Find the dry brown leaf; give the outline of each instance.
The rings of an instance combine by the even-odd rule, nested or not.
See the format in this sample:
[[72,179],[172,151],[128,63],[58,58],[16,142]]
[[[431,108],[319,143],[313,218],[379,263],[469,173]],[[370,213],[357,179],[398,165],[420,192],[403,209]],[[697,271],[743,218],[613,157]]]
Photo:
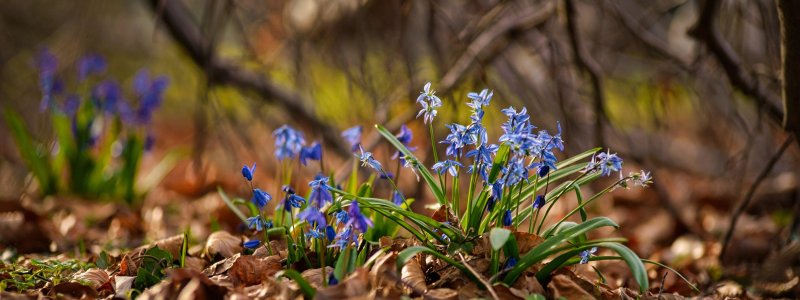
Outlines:
[[136,277],[132,276],[124,276],[118,275],[114,277],[115,284],[114,286],[114,290],[117,296],[124,297],[131,289]]
[[203,273],[209,277],[221,274],[227,272],[236,261],[242,254],[237,254],[233,256],[217,262],[213,264],[204,270],[203,269]]
[[324,283],[327,279],[327,275],[328,276],[333,273],[334,269],[332,267],[326,266],[324,275],[323,277],[322,268],[312,269],[307,270],[302,272],[301,275],[309,284],[316,289],[324,285]]
[[542,243],[544,240],[540,237],[534,234],[529,233],[525,232],[517,231],[513,233],[515,238],[517,242],[519,254],[523,255],[527,253],[532,249]]
[[259,258],[247,255],[248,256],[239,256],[228,271],[228,275],[230,276],[234,286],[248,286],[261,283],[265,278],[274,276],[274,274],[283,269],[281,258],[276,255],[262,258]]
[[512,293],[514,289],[522,291],[525,295],[530,294],[542,294],[542,295],[546,292],[537,279],[533,276],[524,276],[517,280],[512,287]]
[[424,296],[425,299],[440,300],[456,300],[459,296],[459,292],[455,290],[447,288],[440,288],[438,289],[433,289],[426,292]]
[[50,288],[45,291],[43,289],[42,293],[48,296],[59,298],[62,297],[55,297],[59,295],[64,295],[79,299],[83,298],[90,299],[95,299],[98,295],[95,289],[85,285],[79,283],[71,282],[67,282],[58,284]]
[[207,260],[197,257],[187,256],[185,259],[185,263],[184,267],[188,269],[191,269],[202,273],[207,264]]
[[225,258],[229,258],[243,251],[242,243],[242,239],[225,231],[217,231],[211,234],[210,234],[206,242],[205,253],[212,259],[218,255],[219,255]]
[[452,210],[447,206],[442,206],[432,214],[431,218],[438,222],[450,222],[450,224],[456,227],[460,226],[459,220]]
[[110,279],[109,275],[104,270],[93,268],[75,274],[73,277],[73,281],[86,285],[96,290],[101,286],[109,281]]
[[170,253],[173,258],[179,258],[181,255],[181,251],[183,243],[184,238],[183,234],[178,235],[156,241],[150,246],[148,248],[152,248],[152,245],[157,246],[157,247]]
[[562,297],[566,299],[594,299],[596,298],[581,288],[578,284],[571,280],[568,276],[564,275],[555,275],[550,282],[547,287],[556,299]]
[[188,269],[174,269],[169,274],[166,280],[144,291],[138,299],[146,300],[151,299],[177,299],[181,300],[196,299],[222,299],[228,292],[227,288],[219,286],[209,279],[202,273]]
[[418,295],[418,293],[425,293],[427,290],[426,279],[425,274],[422,269],[417,259],[409,259],[402,268],[401,273],[401,279],[405,284],[409,286],[411,290],[408,294],[414,295]]
[[318,299],[365,299],[370,295],[371,291],[368,278],[368,271],[364,268],[357,268],[353,273],[338,284],[326,288],[318,289],[315,298]]

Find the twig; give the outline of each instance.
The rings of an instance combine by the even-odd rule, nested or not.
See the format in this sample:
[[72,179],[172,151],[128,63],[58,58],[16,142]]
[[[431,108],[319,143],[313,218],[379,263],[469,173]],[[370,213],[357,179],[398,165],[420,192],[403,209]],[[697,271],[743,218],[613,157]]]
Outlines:
[[572,47],[575,60],[579,68],[584,70],[588,74],[593,90],[593,105],[595,116],[595,146],[604,146],[603,127],[603,120],[606,115],[604,106],[605,100],[602,78],[602,70],[600,66],[587,51],[578,35],[578,26],[576,16],[576,10],[574,0],[565,0],[566,8],[567,29],[570,43]]
[[669,272],[667,272],[665,271],[663,276],[662,277],[661,284],[659,288],[659,291],[657,299],[659,300],[663,297],[662,296],[664,285],[664,283]]
[[458,253],[459,257],[466,268],[486,287],[488,291],[491,295],[493,299],[498,300],[500,299],[490,283],[483,278],[483,276],[471,267],[461,253]]
[[720,254],[720,259],[724,258],[727,249],[737,222],[739,217],[748,206],[754,195],[756,190],[761,183],[769,174],[787,148],[791,145],[794,140],[794,135],[789,135],[776,153],[771,158],[748,190],[743,200],[735,209],[731,217],[727,231],[724,237]]
[[350,157],[349,147],[338,137],[338,132],[324,121],[317,117],[312,108],[308,106],[311,102],[296,92],[279,86],[262,74],[250,71],[235,63],[215,56],[207,45],[199,29],[188,10],[181,1],[165,0],[149,0],[152,10],[163,22],[175,41],[185,49],[194,62],[208,73],[209,80],[217,84],[227,84],[244,89],[253,90],[263,97],[266,102],[274,103],[280,106],[300,122],[304,122],[310,127],[318,131],[327,145],[331,145],[333,150],[342,157]]

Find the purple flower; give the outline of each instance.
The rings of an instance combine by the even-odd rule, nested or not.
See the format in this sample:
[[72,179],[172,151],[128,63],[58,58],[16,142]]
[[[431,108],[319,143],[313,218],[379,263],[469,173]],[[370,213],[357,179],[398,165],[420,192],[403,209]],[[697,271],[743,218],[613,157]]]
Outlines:
[[361,137],[363,129],[362,126],[355,126],[350,128],[349,128],[342,132],[341,135],[351,146],[351,151],[358,149],[361,143]]
[[486,205],[487,212],[492,212],[497,202],[496,199],[497,198],[493,195],[492,195],[488,197],[487,202],[487,207]]
[[141,124],[149,123],[151,118],[152,112],[159,107],[163,99],[163,94],[168,84],[168,79],[164,76],[160,76],[156,77],[151,80],[149,73],[146,69],[142,69],[134,76],[133,87],[135,92],[139,98],[139,108],[136,112],[136,120]]
[[332,202],[333,198],[328,185],[329,177],[319,176],[314,180],[313,180],[308,184],[312,189],[309,199],[310,203],[316,205],[317,208],[321,208],[325,203]]
[[405,202],[404,196],[399,191],[395,190],[393,193],[393,195],[392,199],[394,204],[399,206]]
[[251,200],[259,209],[263,209],[272,198],[272,196],[268,193],[263,191],[258,188],[254,188],[256,189],[253,189],[253,195]]
[[337,235],[335,237],[332,244],[328,247],[337,248],[344,248],[350,244],[351,242],[356,241],[357,237],[356,233],[353,230],[353,226],[345,226],[343,230]]
[[365,217],[361,212],[358,202],[352,201],[348,213],[349,220],[346,225],[352,226],[357,230],[363,233],[367,231],[368,228],[373,226],[372,221]]
[[424,87],[423,91],[417,98],[416,102],[422,104],[422,109],[418,112],[417,118],[424,116],[423,120],[425,124],[431,123],[437,114],[436,108],[441,107],[442,103],[438,96],[435,95],[435,91],[431,90],[431,84],[429,81]]
[[241,172],[243,177],[248,181],[252,181],[253,177],[253,173],[255,172],[256,167],[256,163],[253,163],[252,167],[249,167],[246,165],[243,166]]
[[375,159],[374,158],[371,152],[365,152],[362,147],[361,149],[360,147],[361,155],[356,155],[362,163],[362,166],[368,166],[372,168],[381,173],[383,173],[382,165]]
[[503,227],[504,226],[511,226],[513,221],[511,210],[506,210],[504,213],[502,220]]
[[53,99],[54,95],[59,93],[63,88],[63,84],[55,77],[58,65],[58,59],[46,49],[42,49],[36,57],[36,65],[39,70],[39,82],[41,90],[43,94],[41,102],[41,110],[43,111],[49,108],[53,105]]
[[299,219],[304,220],[309,224],[314,227],[318,229],[323,229],[326,225],[326,219],[324,214],[320,212],[317,208],[312,206],[301,212],[297,215]]
[[[410,151],[415,151],[417,147],[413,147],[409,145],[413,138],[413,133],[405,124],[401,126],[400,131],[396,134],[396,138]],[[396,151],[391,158],[394,159],[400,158],[400,162],[404,164],[405,162],[404,158],[401,155],[401,151]]]
[[247,224],[249,229],[254,229],[257,231],[262,231],[266,226],[267,225],[264,220],[261,216],[254,216],[246,219]]
[[305,142],[304,137],[302,133],[287,125],[284,125],[272,132],[275,139],[275,154],[278,160],[283,160],[287,158],[292,159],[299,154]]
[[597,247],[592,247],[591,249],[587,250],[581,251],[579,255],[580,259],[580,264],[587,264],[589,261],[591,256],[593,256],[597,251]]
[[114,113],[120,111],[119,107],[122,100],[122,90],[119,84],[113,80],[104,80],[93,87],[91,94],[92,103],[103,111],[108,114]]
[[512,268],[517,264],[517,260],[516,258],[512,256],[513,257],[509,257],[503,267],[503,270],[506,270]]
[[442,174],[446,171],[452,176],[457,176],[458,172],[458,171],[457,167],[462,167],[464,166],[460,163],[456,161],[452,160],[444,160],[446,161],[441,161],[434,164],[432,167],[433,170],[437,171],[437,173],[441,175]]
[[320,161],[322,157],[322,153],[321,146],[318,142],[314,142],[311,146],[306,147],[302,147],[299,154],[299,159],[301,163],[305,166],[307,165],[307,160],[311,160]]
[[245,248],[250,249],[254,249],[258,247],[260,245],[261,241],[259,240],[249,240],[245,242],[244,241],[243,245]]
[[105,72],[107,65],[105,60],[101,55],[92,54],[84,57],[79,61],[78,66],[78,80],[81,81],[85,80],[89,75],[98,74]]
[[544,206],[545,202],[545,197],[542,195],[537,195],[535,198],[534,203],[533,201],[532,206],[534,209],[538,209]]
[[612,154],[611,155],[610,151],[600,153],[595,155],[587,166],[585,171],[590,171],[599,170],[602,176],[607,176],[614,172],[621,171],[623,160],[618,157],[616,153]]
[[336,233],[333,227],[329,225],[325,227],[325,229],[326,237],[328,241],[332,241],[335,239],[336,235]]

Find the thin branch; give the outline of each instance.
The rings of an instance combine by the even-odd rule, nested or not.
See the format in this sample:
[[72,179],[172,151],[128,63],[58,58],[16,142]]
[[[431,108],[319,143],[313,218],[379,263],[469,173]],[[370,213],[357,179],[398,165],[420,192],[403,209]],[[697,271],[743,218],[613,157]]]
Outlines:
[[720,259],[723,259],[734,231],[738,219],[746,208],[748,207],[757,189],[762,182],[769,174],[787,148],[791,145],[794,140],[794,135],[789,135],[776,153],[771,158],[767,163],[762,171],[756,178],[743,199],[735,209],[731,217],[731,219],[722,244],[722,249],[720,253]]
[[717,60],[724,70],[732,86],[740,91],[754,100],[760,109],[764,109],[769,118],[780,125],[784,117],[782,111],[777,105],[780,101],[778,97],[774,94],[760,85],[756,77],[750,73],[746,72],[741,66],[741,60],[735,51],[725,39],[715,24],[715,19],[720,7],[720,0],[707,0],[702,4],[702,8],[698,21],[689,31],[689,35],[696,39],[700,43],[705,44],[709,51]]
[[468,262],[461,253],[458,253],[459,257],[466,268],[485,286],[491,295],[493,299],[498,300],[500,299],[498,295],[494,290],[493,287],[483,276],[470,266]]
[[574,0],[565,0],[566,8],[567,29],[570,43],[573,49],[574,57],[579,68],[583,70],[588,74],[593,90],[593,105],[595,117],[595,145],[600,146],[604,145],[603,128],[603,120],[605,119],[606,113],[604,106],[605,104],[605,98],[602,77],[602,70],[600,66],[588,52],[582,43],[583,42],[578,35],[578,28],[575,3]]
[[340,139],[336,130],[318,117],[310,106],[311,102],[296,92],[279,86],[262,74],[245,69],[238,64],[215,56],[203,38],[189,11],[180,1],[168,0],[149,0],[153,11],[165,24],[167,29],[178,44],[182,46],[197,65],[207,71],[210,81],[216,84],[226,84],[254,91],[261,95],[266,102],[277,104],[299,122],[303,123],[319,132],[327,145],[342,157],[349,157],[350,153],[344,141]]

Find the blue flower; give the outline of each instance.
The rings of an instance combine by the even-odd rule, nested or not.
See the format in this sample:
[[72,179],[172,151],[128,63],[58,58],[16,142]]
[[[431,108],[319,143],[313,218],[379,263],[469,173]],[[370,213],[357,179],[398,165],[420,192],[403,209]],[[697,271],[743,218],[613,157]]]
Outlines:
[[290,194],[286,196],[286,198],[285,203],[288,204],[288,207],[300,208],[304,205],[306,201],[303,197],[296,194]]
[[326,236],[318,229],[310,229],[308,233],[307,232],[306,237],[314,239],[322,239]]
[[544,206],[545,202],[545,197],[542,195],[537,195],[535,198],[534,203],[533,201],[532,206],[534,209],[538,209]]
[[263,209],[272,198],[272,197],[269,193],[265,192],[258,188],[254,188],[256,189],[253,189],[253,195],[251,200],[259,209]]
[[487,145],[483,144],[474,149],[467,152],[465,157],[474,157],[475,162],[478,164],[490,165],[493,163],[492,156],[496,153],[499,148],[499,146],[495,144],[491,144]]
[[361,155],[356,155],[362,163],[362,166],[368,166],[376,170],[381,173],[383,173],[382,165],[375,159],[374,158],[371,152],[365,152],[362,147],[361,149],[360,147]]
[[36,64],[39,70],[39,82],[41,90],[43,94],[41,102],[41,110],[43,111],[49,108],[53,105],[53,95],[60,93],[63,88],[63,84],[55,77],[58,65],[58,59],[46,49],[42,49],[36,57]]
[[491,187],[492,192],[492,196],[498,201],[502,200],[504,185],[504,181],[502,180],[498,180],[492,184],[492,189]]
[[421,104],[422,108],[417,115],[417,119],[420,116],[424,116],[424,123],[427,124],[432,122],[434,118],[437,114],[436,108],[441,107],[442,103],[438,96],[435,95],[435,91],[431,90],[431,84],[429,81],[424,87],[423,91],[417,98],[416,102]]
[[473,101],[467,103],[468,106],[474,109],[482,108],[480,107],[485,106],[489,106],[490,102],[493,95],[493,91],[487,89],[483,89],[480,93],[471,92],[466,95]]
[[395,190],[393,193],[392,199],[394,204],[399,206],[405,202],[404,196],[399,191]]
[[614,172],[621,171],[623,160],[618,157],[616,153],[612,154],[608,151],[609,152],[602,152],[593,156],[592,160],[587,166],[585,170],[590,171],[599,170],[602,176],[607,176]]
[[261,243],[261,241],[259,240],[249,240],[245,242],[244,241],[243,245],[245,248],[250,249],[256,249]]
[[351,151],[354,151],[359,148],[360,144],[361,144],[362,126],[355,126],[350,128],[349,128],[342,132],[341,135],[351,146]]
[[309,199],[310,203],[316,205],[317,208],[321,208],[324,204],[334,201],[328,185],[329,177],[319,176],[314,180],[308,183],[312,190]]
[[287,125],[284,125],[272,132],[275,139],[275,155],[278,160],[283,160],[287,158],[292,159],[297,156],[305,143],[304,137],[302,133]]
[[257,231],[262,231],[264,227],[265,229],[267,224],[261,216],[254,216],[246,219],[247,224],[249,229],[254,229]]
[[338,284],[339,281],[338,281],[333,273],[331,273],[328,278],[328,285],[331,286]]
[[505,181],[508,185],[512,186],[524,180],[527,181],[528,179],[528,168],[525,166],[523,157],[518,156],[513,158],[509,163],[507,168],[505,168]]
[[106,71],[106,62],[104,58],[100,55],[92,54],[84,57],[79,61],[78,66],[78,80],[82,81],[90,75],[95,74],[99,74]]
[[488,197],[487,202],[487,207],[486,205],[487,212],[492,212],[497,202],[496,199],[497,198],[493,195],[492,195]]
[[372,221],[363,215],[357,202],[353,201],[350,205],[348,212],[349,220],[346,225],[352,226],[355,229],[363,233],[367,231],[369,227],[372,227],[373,225]]
[[73,94],[71,95],[66,97],[64,104],[62,106],[62,111],[67,115],[73,117],[77,112],[80,107],[81,103],[81,101],[80,96]]
[[382,172],[379,177],[380,179],[389,180],[393,180],[395,178],[393,173],[391,172]]
[[446,171],[452,176],[457,176],[458,171],[457,167],[462,167],[464,166],[460,163],[456,161],[452,160],[444,160],[446,161],[442,161],[435,163],[432,167],[432,169],[436,171],[440,175],[444,173]]
[[297,215],[300,220],[305,220],[309,224],[319,229],[326,227],[326,219],[324,214],[314,207],[308,207],[307,209],[301,212]]
[[[413,138],[413,133],[405,124],[401,126],[400,131],[396,134],[396,138],[410,151],[415,151],[417,147],[413,147],[409,145]],[[401,152],[398,150],[393,154],[392,159],[400,158],[401,163],[405,164],[405,159],[401,156]]]
[[302,147],[299,156],[299,160],[304,166],[307,165],[307,160],[313,160],[320,161],[322,157],[322,153],[321,146],[318,142],[314,142],[311,146],[306,147]]
[[513,268],[517,263],[518,262],[516,258],[512,256],[513,257],[509,257],[503,267],[503,270],[505,270]]
[[336,233],[333,227],[329,225],[325,227],[325,229],[326,237],[328,241],[333,241],[336,236]]
[[580,260],[580,264],[586,264],[591,259],[589,258],[595,254],[597,250],[597,247],[592,247],[591,249],[587,250],[581,251],[579,255],[581,259]]
[[264,225],[266,227],[264,228],[270,229],[274,227],[273,221],[270,219],[271,220],[267,220]]
[[511,210],[506,210],[504,213],[502,220],[503,227],[504,226],[511,226],[513,221]]
[[139,108],[136,112],[136,121],[140,124],[146,124],[150,122],[152,112],[159,107],[163,99],[163,92],[165,91],[168,84],[168,80],[165,76],[161,76],[151,79],[147,70],[146,69],[142,69],[135,75],[133,83],[134,91],[139,98]]
[[643,170],[641,170],[641,172],[637,174],[633,174],[631,175],[633,179],[634,185],[645,187],[650,183],[652,183],[652,178],[651,173]]
[[334,214],[336,219],[336,223],[337,225],[343,223],[347,223],[349,220],[350,219],[348,214],[347,211],[343,210],[340,210]]
[[547,176],[550,170],[550,168],[548,165],[544,164],[541,164],[538,169],[537,174],[539,177],[540,178]]
[[352,242],[356,241],[357,237],[356,232],[353,231],[353,227],[348,225],[344,227],[344,229],[338,234],[336,236],[332,244],[328,247],[337,248],[344,248]]
[[253,173],[255,172],[256,167],[256,163],[253,163],[252,167],[249,167],[246,165],[243,166],[241,172],[242,172],[242,176],[248,181],[252,181],[253,177]]
[[451,132],[440,143],[448,144],[448,147],[446,149],[446,155],[454,157],[459,157],[461,153],[461,149],[467,145],[474,144],[475,140],[474,136],[468,132],[467,127],[463,125],[453,123],[446,125],[450,130]]
[[[104,80],[93,87],[91,94],[92,103],[107,114],[118,112],[123,112],[118,109],[122,101],[122,90],[119,84],[113,80]],[[134,116],[128,107],[128,115],[122,116],[124,121],[128,123],[132,123],[136,120],[133,120]]]

